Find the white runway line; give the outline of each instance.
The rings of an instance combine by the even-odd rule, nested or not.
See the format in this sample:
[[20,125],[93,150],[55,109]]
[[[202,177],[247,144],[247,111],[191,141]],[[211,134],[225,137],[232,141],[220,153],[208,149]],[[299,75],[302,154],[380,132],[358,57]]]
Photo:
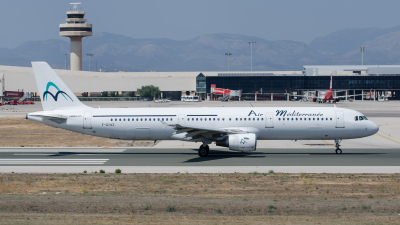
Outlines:
[[54,161],[58,161],[56,160],[65,161],[92,161],[90,160],[99,161],[106,161],[110,159],[0,159],[0,161],[7,160],[11,161],[14,160],[19,160],[17,161],[26,160],[34,160],[32,161],[36,160],[47,161],[45,160]]
[[22,164],[43,165],[55,164],[60,165],[58,164],[66,165],[85,165],[83,164],[94,165],[103,164],[107,162],[109,159],[0,159],[0,165],[3,164],[3,165],[12,164]]
[[9,164],[13,165],[14,164],[19,164],[28,165],[26,164],[33,165],[47,165],[51,164],[52,165],[56,164],[69,165],[94,165],[103,164],[106,162],[92,162],[94,161],[88,162],[30,162],[24,161],[26,162],[0,162],[0,165],[5,165]]

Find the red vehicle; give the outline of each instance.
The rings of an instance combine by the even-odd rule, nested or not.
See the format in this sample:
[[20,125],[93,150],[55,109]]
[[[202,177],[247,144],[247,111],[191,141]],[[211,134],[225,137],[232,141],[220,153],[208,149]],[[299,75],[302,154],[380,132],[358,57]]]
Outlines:
[[0,101],[0,106],[3,106],[4,104],[5,103],[1,103]]
[[33,101],[29,101],[25,102],[25,104],[35,104],[35,102]]
[[11,100],[9,103],[9,105],[23,105],[27,103],[25,102],[20,102],[16,100]]

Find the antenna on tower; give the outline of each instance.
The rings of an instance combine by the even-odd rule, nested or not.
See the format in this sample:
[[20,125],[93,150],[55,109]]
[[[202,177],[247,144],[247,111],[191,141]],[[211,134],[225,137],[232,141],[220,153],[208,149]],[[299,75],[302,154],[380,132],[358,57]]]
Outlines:
[[78,5],[81,5],[81,3],[70,3],[70,5],[73,5],[73,9],[72,7],[73,11],[78,11],[79,9]]

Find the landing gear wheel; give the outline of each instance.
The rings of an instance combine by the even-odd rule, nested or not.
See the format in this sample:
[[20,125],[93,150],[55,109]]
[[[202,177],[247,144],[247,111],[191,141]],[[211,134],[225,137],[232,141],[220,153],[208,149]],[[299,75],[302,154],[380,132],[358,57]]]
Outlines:
[[208,156],[209,152],[209,148],[208,145],[205,147],[202,146],[204,145],[201,145],[198,151],[198,155],[201,157],[203,157]]
[[342,154],[342,150],[341,149],[337,149],[335,150],[336,154]]

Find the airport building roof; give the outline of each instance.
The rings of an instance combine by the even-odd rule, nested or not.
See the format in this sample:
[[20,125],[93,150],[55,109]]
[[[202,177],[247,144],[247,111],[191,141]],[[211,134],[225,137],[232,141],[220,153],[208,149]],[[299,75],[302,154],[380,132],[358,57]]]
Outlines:
[[[295,75],[301,75],[302,71],[256,71],[252,72],[248,71],[217,71],[177,72],[102,72],[80,71],[76,71],[55,69],[55,71],[73,92],[77,93],[82,92],[123,91],[135,91],[143,86],[150,85],[158,86],[161,91],[196,91],[196,77],[201,73],[205,76],[231,76],[237,74],[254,74],[255,76],[266,75],[280,75],[284,74]],[[5,78],[6,90],[14,91],[23,89],[26,92],[38,92],[37,88],[35,78],[31,67],[0,66],[0,73],[5,73]]]

